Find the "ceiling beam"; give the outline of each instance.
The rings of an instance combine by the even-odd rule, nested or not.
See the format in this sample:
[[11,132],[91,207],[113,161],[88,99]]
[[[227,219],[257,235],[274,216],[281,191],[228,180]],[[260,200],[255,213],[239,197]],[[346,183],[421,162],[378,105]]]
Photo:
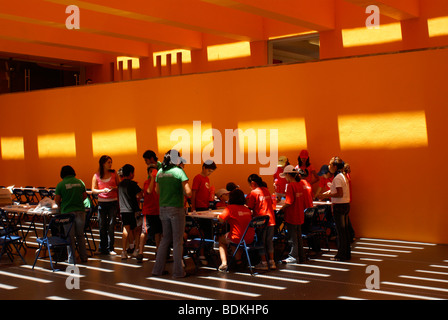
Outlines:
[[188,30],[216,35],[239,41],[258,41],[263,39],[262,17],[225,8],[219,8],[213,5],[196,0],[135,0],[131,1],[115,0],[44,0],[50,2],[67,5],[75,5],[79,7],[81,11],[81,17],[83,9],[131,19],[154,23]]
[[378,6],[382,15],[387,16],[396,20],[400,21],[419,17],[420,12],[419,7],[419,0],[344,0],[347,2],[360,6],[367,8],[370,5],[374,5]]
[[[107,36],[176,48],[187,49],[200,49],[202,45],[201,33],[169,26],[164,26],[159,24],[126,18],[87,10],[83,10],[80,16],[80,23],[81,27],[80,32]],[[1,15],[6,15],[13,20],[44,25],[57,28],[65,29],[65,21],[69,14],[64,13],[67,6],[38,0],[21,0],[19,3],[9,2],[2,3]]]
[[26,60],[34,60],[38,61],[74,65],[74,66],[81,65],[96,64],[98,65],[110,61],[110,56],[98,53],[72,49],[44,45],[40,44],[3,39],[0,38],[0,55],[4,57],[21,59]]
[[149,56],[148,44],[129,40],[113,38],[107,36],[103,36],[92,34],[87,35],[77,30],[68,30],[64,28],[56,28],[17,21],[10,19],[6,16],[0,16],[0,38],[14,41],[33,43],[56,47],[81,50],[113,55],[118,56],[147,57]]
[[334,12],[335,8],[335,4],[333,0],[282,0],[278,1],[268,0],[201,0],[205,2],[261,16],[275,20],[306,28],[310,30],[321,31],[325,31],[334,29],[335,21],[335,17]]

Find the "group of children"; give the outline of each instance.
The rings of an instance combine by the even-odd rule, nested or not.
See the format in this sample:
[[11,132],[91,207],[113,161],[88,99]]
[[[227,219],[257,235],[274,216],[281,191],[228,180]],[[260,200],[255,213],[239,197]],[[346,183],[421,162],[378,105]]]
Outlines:
[[[327,165],[322,166],[320,171],[316,172],[309,162],[309,156],[307,151],[303,149],[298,159],[299,164],[295,167],[291,165],[286,157],[279,157],[278,170],[274,176],[274,183],[275,195],[271,195],[267,185],[259,175],[251,174],[247,180],[251,190],[247,195],[234,183],[228,183],[225,188],[220,189],[215,192],[210,183],[209,176],[218,168],[213,161],[208,160],[203,163],[201,172],[194,177],[191,189],[191,198],[185,197],[185,214],[189,211],[202,211],[211,209],[220,209],[219,221],[228,223],[229,228],[227,233],[219,235],[219,251],[221,260],[220,271],[227,270],[227,255],[230,242],[237,244],[240,240],[249,223],[254,216],[269,215],[269,223],[262,234],[257,235],[256,239],[261,243],[263,249],[259,251],[261,261],[255,268],[266,270],[276,268],[273,239],[276,222],[276,203],[281,201],[281,208],[277,211],[282,214],[291,245],[291,251],[283,263],[304,262],[305,257],[301,235],[301,226],[304,221],[304,213],[305,209],[313,206],[313,198],[328,190],[331,183],[332,178]],[[141,189],[134,180],[134,167],[128,163],[118,170],[119,182],[116,187],[119,209],[123,228],[122,243],[122,259],[127,259],[131,254],[139,262],[143,262],[143,249],[151,232],[154,237],[157,250],[163,235],[162,224],[159,217],[159,199],[156,180],[161,164],[153,151],[148,150],[142,155],[147,165],[148,178]],[[205,238],[213,238],[213,231],[210,223],[204,219],[198,219]],[[247,243],[253,242],[254,233],[249,230],[245,239]],[[311,185],[320,180],[320,184],[313,196]],[[185,162],[180,160],[179,166],[183,169]],[[113,188],[97,191],[110,192]],[[237,257],[237,264],[241,260]]]

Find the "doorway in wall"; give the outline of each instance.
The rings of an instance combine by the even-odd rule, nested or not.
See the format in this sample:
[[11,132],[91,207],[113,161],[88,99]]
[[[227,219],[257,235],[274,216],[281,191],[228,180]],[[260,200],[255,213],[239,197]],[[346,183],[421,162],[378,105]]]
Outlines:
[[288,37],[270,40],[268,43],[268,54],[269,64],[276,64],[291,63],[304,62],[316,60],[319,60],[320,56],[320,41],[318,33]]

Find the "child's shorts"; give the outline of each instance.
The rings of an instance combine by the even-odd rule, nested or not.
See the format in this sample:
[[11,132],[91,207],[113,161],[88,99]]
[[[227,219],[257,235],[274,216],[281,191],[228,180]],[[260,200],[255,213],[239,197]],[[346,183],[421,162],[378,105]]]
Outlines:
[[132,230],[136,228],[137,224],[134,212],[121,212],[122,225],[125,226],[130,226],[131,231]]
[[159,215],[143,215],[142,232],[145,234],[149,234],[150,231],[154,234],[162,233],[162,224]]

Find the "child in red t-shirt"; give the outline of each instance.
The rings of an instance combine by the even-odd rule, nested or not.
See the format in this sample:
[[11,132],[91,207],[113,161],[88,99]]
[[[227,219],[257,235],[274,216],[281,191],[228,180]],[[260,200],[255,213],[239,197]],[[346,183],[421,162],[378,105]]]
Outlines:
[[318,187],[315,192],[314,197],[319,199],[320,195],[325,192],[329,190],[330,190],[330,186],[332,181],[333,181],[333,174],[329,171],[328,166],[329,165],[323,165],[317,175],[321,178],[320,179]]
[[[262,243],[264,248],[259,251],[261,262],[255,268],[263,270],[274,269],[276,269],[276,265],[274,259],[274,247],[273,240],[275,225],[275,215],[273,207],[273,202],[270,193],[261,177],[255,174],[253,174],[248,177],[248,181],[252,190],[246,198],[246,203],[249,209],[253,210],[253,216],[267,215],[270,217],[268,225],[263,234],[257,234],[257,238],[260,242],[260,246]],[[269,268],[267,262],[266,253],[269,255]]]
[[[191,205],[191,212],[200,211],[204,211],[209,210],[210,204],[210,183],[209,176],[215,171],[217,167],[214,161],[206,160],[203,164],[201,173],[195,176],[192,186]],[[213,230],[211,221],[204,219],[199,219],[199,225],[206,239],[213,239]],[[199,258],[204,265],[207,264],[206,259],[203,253],[203,249],[201,249],[201,254]]]
[[142,231],[140,235],[139,252],[136,258],[138,262],[142,262],[143,258],[143,249],[148,237],[149,232],[151,229],[154,233],[156,246],[156,250],[157,250],[161,240],[162,234],[162,226],[161,221],[159,215],[159,197],[155,190],[155,179],[157,175],[157,171],[156,166],[149,165],[147,169],[148,175],[148,179],[144,182],[143,193],[143,205],[142,212],[143,218],[142,227]]
[[216,193],[216,197],[217,197],[219,201],[215,204],[215,208],[219,210],[220,209],[225,209],[223,208],[227,207],[227,203],[229,199],[229,194],[230,192],[225,189],[219,189]]
[[284,212],[284,218],[291,246],[291,250],[288,257],[281,262],[286,263],[293,263],[298,262],[302,263],[306,261],[306,258],[303,245],[301,226],[304,222],[304,213],[305,209],[313,206],[312,202],[311,193],[309,185],[302,180],[293,166],[287,166],[282,175],[287,179],[288,183],[286,194],[285,203],[280,210]]
[[209,209],[210,195],[210,183],[209,176],[216,170],[217,166],[213,161],[208,160],[203,163],[201,173],[195,176],[193,182],[192,186],[192,190],[191,203],[192,211],[203,211]]
[[280,202],[281,200],[285,195],[286,186],[287,184],[286,179],[281,177],[280,174],[283,173],[284,168],[288,165],[289,165],[289,161],[287,157],[283,156],[280,156],[278,161],[277,170],[273,177],[274,179],[274,188],[275,194],[277,198],[277,202]]
[[[230,243],[238,244],[244,233],[252,218],[252,212],[245,206],[246,200],[243,191],[236,189],[229,194],[229,204],[218,217],[219,222],[227,222],[230,227],[230,231],[227,233],[219,237],[219,251],[221,259],[221,264],[218,269],[219,271],[224,272],[227,270],[227,250]],[[246,234],[244,239],[248,244],[253,242],[255,232],[251,227]],[[237,264],[241,264],[241,250],[237,254]]]

